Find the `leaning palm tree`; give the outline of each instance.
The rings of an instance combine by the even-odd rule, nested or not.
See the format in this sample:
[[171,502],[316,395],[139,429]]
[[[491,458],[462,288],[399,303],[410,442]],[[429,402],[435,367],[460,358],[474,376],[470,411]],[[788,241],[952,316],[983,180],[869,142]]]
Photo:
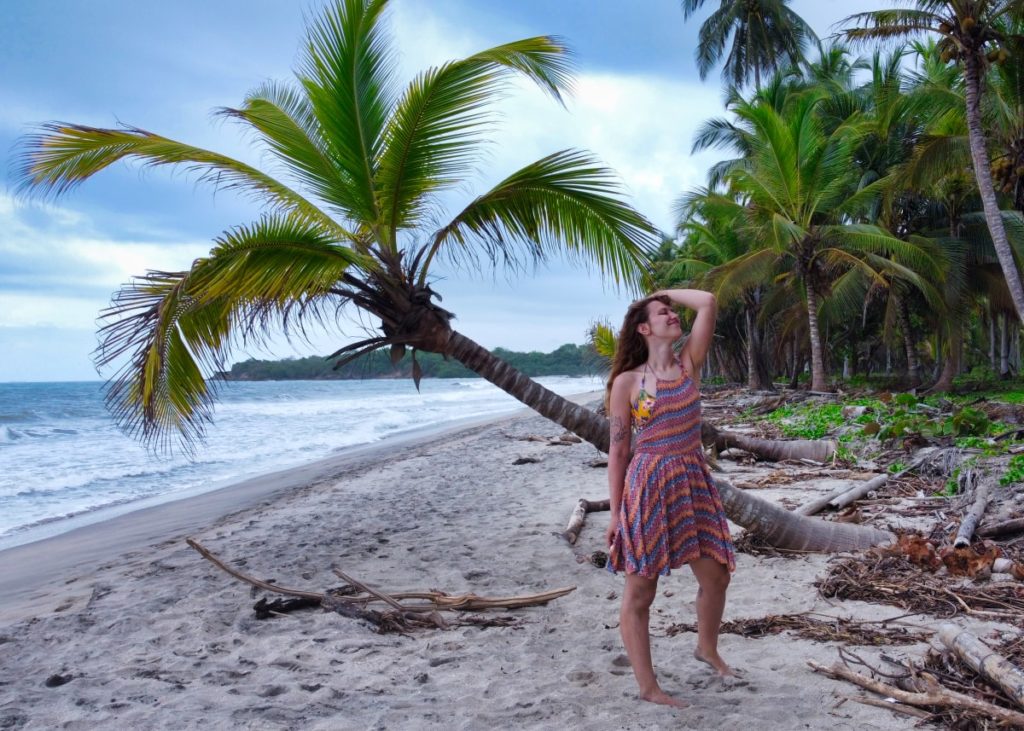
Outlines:
[[[816,34],[805,21],[788,6],[788,0],[721,0],[720,7],[705,20],[700,29],[696,55],[700,79],[704,79],[720,61],[731,36],[732,44],[724,63],[723,74],[727,82],[741,88],[753,78],[756,89],[760,88],[762,71],[771,72],[787,64],[796,65],[802,58],[804,48],[811,41],[817,42]],[[682,0],[684,19],[688,19],[704,5],[707,0]]]
[[[450,327],[453,315],[437,305],[430,268],[441,257],[476,265],[482,258],[514,267],[559,253],[594,265],[617,281],[628,285],[645,267],[645,252],[659,241],[651,223],[621,200],[613,175],[582,151],[562,151],[525,166],[464,206],[442,225],[429,225],[439,214],[440,196],[469,177],[493,118],[486,109],[513,73],[527,77],[560,100],[570,81],[565,48],[551,37],[538,37],[500,46],[424,71],[398,94],[394,77],[394,51],[388,45],[380,20],[388,0],[339,0],[310,23],[295,85],[268,84],[250,93],[241,107],[220,111],[251,128],[294,181],[291,185],[235,159],[135,128],[105,129],[53,122],[25,142],[21,177],[28,191],[62,193],[123,158],[155,166],[181,166],[199,173],[201,179],[257,196],[268,208],[260,220],[222,233],[209,255],[182,272],[150,272],[117,292],[102,330],[97,362],[103,367],[127,359],[110,383],[107,398],[121,426],[155,446],[172,446],[175,434],[187,449],[203,436],[215,395],[207,375],[220,368],[237,337],[258,338],[277,327],[302,331],[352,308],[380,319],[379,333],[335,353],[344,361],[385,347],[396,360],[410,349],[439,353],[456,359],[545,416],[608,451],[608,420],[541,387]],[[723,484],[723,498],[737,523],[761,528],[767,539],[796,547],[843,550],[888,538],[888,534],[854,526],[828,524],[792,514]]]
[[512,372],[483,348],[451,328],[452,314],[439,306],[430,275],[440,258],[471,266],[489,260],[514,268],[558,254],[593,265],[620,284],[633,285],[657,236],[653,225],[621,199],[615,177],[585,152],[566,149],[527,165],[443,220],[440,198],[475,174],[483,141],[496,120],[488,105],[504,93],[513,74],[528,78],[560,102],[572,82],[566,47],[552,37],[531,38],[500,46],[424,71],[402,90],[395,83],[395,58],[381,19],[388,0],[340,0],[310,22],[294,84],[268,83],[250,93],[239,108],[220,109],[220,114],[251,129],[290,179],[288,183],[235,159],[135,128],[103,129],[60,123],[47,124],[40,135],[26,139],[22,181],[30,191],[62,193],[121,159],[135,159],[154,166],[177,165],[199,173],[202,180],[255,195],[267,208],[260,220],[223,232],[210,253],[182,272],[150,272],[117,292],[101,333],[98,365],[122,364],[107,393],[112,409],[122,426],[160,448],[171,448],[176,437],[186,448],[202,438],[215,394],[206,376],[219,368],[239,335],[253,339],[275,326],[302,330],[352,306],[380,320],[378,332],[333,354],[340,363],[386,347],[396,361],[411,350],[414,379],[419,380],[417,349],[453,357],[546,415],[570,410],[585,424],[581,407],[571,409],[536,384]]
[[1024,286],[1002,219],[992,179],[982,119],[981,99],[986,69],[992,61],[1006,60],[1006,48],[1012,39],[1006,32],[1006,19],[1024,15],[1024,0],[915,0],[914,7],[860,13],[849,17],[843,23],[851,26],[844,31],[847,38],[853,41],[893,40],[927,33],[940,35],[939,48],[943,61],[962,64],[968,133],[972,163],[990,233],[1019,318],[1024,319]]

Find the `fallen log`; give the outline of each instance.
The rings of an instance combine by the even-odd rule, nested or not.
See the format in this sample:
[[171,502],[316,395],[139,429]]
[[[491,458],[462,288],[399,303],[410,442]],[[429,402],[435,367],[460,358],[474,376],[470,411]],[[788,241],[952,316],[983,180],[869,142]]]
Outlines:
[[818,462],[827,462],[834,457],[837,445],[834,440],[767,440],[718,429],[705,420],[702,424],[702,440],[705,445],[712,445],[720,452],[730,448],[736,448],[751,453],[757,458],[769,461],[778,461],[808,459]]
[[911,692],[900,689],[856,672],[838,663],[826,667],[809,659],[808,665],[816,672],[835,678],[845,680],[899,702],[914,706],[969,709],[988,716],[993,719],[1018,727],[1024,727],[1024,714],[997,706],[965,694],[942,687],[933,680],[926,680],[929,688],[926,692]]
[[966,664],[989,681],[996,685],[1020,707],[1024,709],[1024,673],[1000,655],[993,651],[976,637],[954,625],[946,623],[939,628],[938,636],[945,647],[952,651]]
[[873,491],[878,490],[885,486],[889,479],[889,474],[881,474],[870,480],[849,490],[841,495],[829,501],[828,505],[840,510]]
[[991,524],[987,524],[976,531],[979,536],[986,538],[996,538],[1014,534],[1024,532],[1024,518],[1018,518]]
[[853,551],[895,542],[896,536],[891,532],[857,524],[828,521],[798,515],[778,505],[762,500],[751,500],[744,491],[737,488],[719,475],[715,475],[714,480],[728,518],[735,523],[747,529],[765,543],[777,548],[798,551]]
[[837,488],[825,495],[817,498],[797,508],[794,512],[801,515],[808,516],[815,515],[826,507],[834,499],[848,492],[850,489],[847,484]]
[[977,525],[990,502],[994,481],[990,479],[985,479],[978,486],[974,494],[974,499],[970,509],[961,522],[959,529],[953,543],[954,547],[959,548],[969,546]]
[[572,512],[565,531],[562,533],[562,537],[571,545],[575,544],[584,525],[587,513],[610,510],[610,500],[606,499],[602,500],[592,501],[584,499],[580,499],[577,503]]

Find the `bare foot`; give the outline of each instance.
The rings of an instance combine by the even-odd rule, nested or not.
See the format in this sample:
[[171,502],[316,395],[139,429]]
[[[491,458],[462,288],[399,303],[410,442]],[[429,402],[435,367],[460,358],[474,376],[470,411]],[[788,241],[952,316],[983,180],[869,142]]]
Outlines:
[[738,674],[716,653],[705,656],[700,651],[695,649],[693,655],[695,659],[710,666],[722,677],[738,677]]
[[659,688],[657,688],[653,691],[648,693],[641,693],[642,700],[659,704],[666,705],[677,708],[686,708],[690,706],[688,702],[669,695]]

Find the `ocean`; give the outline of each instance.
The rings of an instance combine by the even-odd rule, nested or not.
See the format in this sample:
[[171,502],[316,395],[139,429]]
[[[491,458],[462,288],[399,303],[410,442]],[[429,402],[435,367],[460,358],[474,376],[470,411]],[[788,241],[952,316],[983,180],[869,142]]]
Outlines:
[[[423,379],[419,393],[410,380],[229,382],[221,386],[213,424],[208,427],[206,440],[192,456],[157,457],[118,430],[103,404],[103,383],[0,383],[0,549],[35,540],[145,506],[219,488],[253,476],[304,464],[409,431],[453,425],[466,420],[512,412],[524,406],[481,378]],[[570,395],[604,388],[601,379],[586,377],[544,377],[536,380],[559,395]]]

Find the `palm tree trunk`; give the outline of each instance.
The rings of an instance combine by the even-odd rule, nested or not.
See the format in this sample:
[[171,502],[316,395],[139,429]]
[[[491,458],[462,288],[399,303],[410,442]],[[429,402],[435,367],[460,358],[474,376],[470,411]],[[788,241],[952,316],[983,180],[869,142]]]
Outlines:
[[825,391],[829,388],[825,370],[823,353],[818,320],[818,297],[814,288],[808,281],[806,289],[806,294],[812,371],[811,391]]
[[936,382],[929,390],[933,392],[953,392],[953,379],[959,374],[959,366],[961,347],[963,338],[962,327],[958,324],[954,324],[951,328],[950,336],[947,343],[948,349],[941,374]]
[[988,352],[990,369],[994,375],[997,372],[996,353],[996,334],[995,329],[994,314],[990,311],[988,315],[989,354]]
[[603,452],[608,452],[610,436],[607,420],[583,406],[574,403],[545,388],[516,369],[495,356],[474,341],[452,330],[445,353],[451,356],[470,369],[543,416],[573,432]]
[[1007,318],[1005,313],[999,314],[999,327],[1000,341],[999,345],[1000,353],[998,375],[1002,378],[1007,378],[1009,375],[1009,348],[1008,327]]
[[[892,533],[854,524],[828,522],[796,514],[736,488],[725,480],[716,477],[715,482],[729,519],[756,534],[771,545],[792,550],[819,551],[844,551],[861,549],[894,540]],[[576,434],[604,452],[608,451],[610,440],[609,427],[607,419],[544,388],[473,341],[453,330],[446,349],[447,354],[542,415]]]
[[765,390],[766,387],[761,377],[759,340],[757,330],[756,315],[752,308],[748,307],[745,313],[746,333],[747,377],[747,385],[749,390]]
[[1008,240],[992,181],[989,161],[986,149],[980,106],[982,71],[980,61],[976,53],[968,53],[965,62],[965,87],[966,109],[971,156],[988,228],[1019,319],[1024,321],[1024,286]]

